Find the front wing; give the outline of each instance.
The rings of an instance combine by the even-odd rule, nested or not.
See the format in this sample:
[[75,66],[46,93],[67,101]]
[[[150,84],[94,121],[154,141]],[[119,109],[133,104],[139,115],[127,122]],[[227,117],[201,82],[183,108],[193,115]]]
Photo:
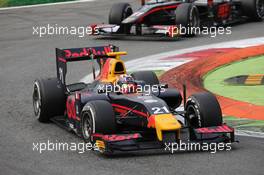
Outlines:
[[[164,36],[173,38],[176,37],[180,36],[179,28],[177,26],[167,25],[153,25],[155,26],[142,27],[142,35],[147,36],[157,36],[164,37]],[[120,28],[120,26],[119,25],[103,24],[96,24],[89,26],[93,29],[93,33],[90,35],[96,36],[100,35],[104,36],[121,36],[132,35],[139,36],[135,34],[137,33],[132,31],[130,34],[123,34],[118,32]]]
[[[114,134],[110,135],[96,134],[93,135],[93,140],[96,144],[100,151],[106,153],[113,153],[117,151],[121,152],[128,151],[136,151],[141,150],[158,149],[165,150],[167,142],[166,144],[153,138],[152,139],[148,138],[144,138],[143,133],[121,134]],[[235,142],[234,129],[225,124],[221,126],[195,129],[194,130],[196,136],[195,139],[191,139],[181,140],[182,142],[195,143],[231,143]],[[180,141],[175,139],[175,143],[177,143]]]

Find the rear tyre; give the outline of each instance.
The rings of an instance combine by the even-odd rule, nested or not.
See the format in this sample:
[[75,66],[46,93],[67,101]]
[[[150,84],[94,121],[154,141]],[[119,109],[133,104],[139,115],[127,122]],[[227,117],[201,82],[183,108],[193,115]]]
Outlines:
[[92,136],[94,133],[101,134],[114,134],[116,131],[116,127],[115,114],[111,104],[109,102],[102,100],[95,100],[97,101],[92,101],[87,103],[84,107],[82,111],[81,118],[81,135],[85,142],[89,142],[94,143]]
[[188,98],[186,105],[186,117],[188,121],[190,128],[200,128],[207,127],[218,126],[222,125],[223,120],[222,119],[222,112],[219,104],[216,98],[213,94],[205,92],[206,93],[198,93],[193,95]]
[[64,114],[65,108],[66,99],[65,94],[57,79],[58,78],[50,78],[48,79],[43,79],[35,80],[33,88],[33,106],[35,115],[39,121],[45,123],[50,121],[48,120],[52,117]]
[[176,13],[176,25],[180,25],[181,26],[186,30],[182,31],[184,30],[180,31],[185,33],[185,36],[193,36],[197,33],[195,33],[195,28],[199,28],[200,26],[200,21],[199,12],[196,6],[191,3],[183,3],[178,6],[175,13]]
[[241,0],[242,4],[242,8],[245,15],[252,19],[254,21],[260,21],[264,19],[264,0]]
[[128,17],[133,14],[133,11],[130,5],[131,4],[125,3],[117,3],[112,6],[112,7],[109,14],[109,24],[113,24],[120,25],[120,27],[118,31],[118,33],[130,34],[131,29],[132,25],[130,24],[122,24],[122,21]]
[[160,84],[158,78],[154,72],[152,71],[137,71],[139,72],[135,72],[130,75],[136,80],[143,81],[147,84],[145,85],[156,85]]

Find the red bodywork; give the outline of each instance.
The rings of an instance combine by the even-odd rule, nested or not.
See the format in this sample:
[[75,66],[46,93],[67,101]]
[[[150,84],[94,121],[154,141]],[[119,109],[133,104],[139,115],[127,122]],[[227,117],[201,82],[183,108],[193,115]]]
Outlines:
[[231,11],[231,7],[229,3],[228,2],[223,4],[222,4],[218,6],[217,14],[218,18],[223,19],[228,19],[230,15]]

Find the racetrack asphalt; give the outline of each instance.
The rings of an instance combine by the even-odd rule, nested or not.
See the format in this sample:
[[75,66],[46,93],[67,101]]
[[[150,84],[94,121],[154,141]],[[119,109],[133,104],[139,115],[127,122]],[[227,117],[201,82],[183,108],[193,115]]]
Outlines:
[[[264,23],[250,23],[233,26],[232,35],[213,38],[206,36],[200,36],[193,38],[187,38],[180,41],[171,41],[142,38],[138,39],[126,38],[130,41],[123,40],[93,39],[89,37],[83,38],[57,36],[40,38],[32,35],[32,26],[39,25],[45,25],[49,23],[64,25],[81,25],[94,23],[107,22],[107,17],[111,4],[119,1],[98,0],[100,1],[76,4],[0,11],[0,54],[0,110],[1,114],[0,121],[0,174],[40,174],[92,174],[208,174],[262,174],[264,170],[263,164],[264,160],[264,139],[245,137],[238,137],[241,143],[235,144],[232,151],[213,154],[206,152],[193,152],[172,154],[165,154],[154,151],[142,152],[108,158],[99,155],[92,152],[87,152],[83,154],[68,151],[50,152],[39,153],[32,150],[32,142],[58,141],[63,142],[80,142],[81,140],[73,134],[69,133],[53,124],[41,124],[34,119],[32,105],[32,84],[35,79],[41,77],[51,77],[55,75],[55,47],[67,48],[72,47],[81,47],[93,45],[105,45],[110,43],[121,46],[121,50],[126,50],[129,54],[124,60],[130,60],[144,56],[179,49],[241,39],[259,37],[263,36]],[[77,80],[90,73],[88,64],[72,64],[68,70],[73,70],[73,75],[69,77],[69,81]]]

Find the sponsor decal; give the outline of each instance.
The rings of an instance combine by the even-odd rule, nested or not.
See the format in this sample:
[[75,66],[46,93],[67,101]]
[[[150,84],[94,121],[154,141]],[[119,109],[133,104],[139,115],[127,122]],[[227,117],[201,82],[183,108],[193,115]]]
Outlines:
[[76,57],[80,57],[89,55],[91,51],[94,55],[105,55],[110,52],[111,52],[111,48],[109,47],[99,47],[97,48],[89,48],[73,49],[66,49],[64,50],[66,58]]
[[69,119],[74,119],[75,121],[76,117],[76,111],[75,104],[75,100],[74,96],[69,96],[67,100],[66,106],[67,110],[67,114]]
[[142,136],[138,133],[134,133],[136,134],[130,134],[118,135],[112,134],[114,135],[107,135],[97,134],[93,134],[93,137],[98,137],[106,141],[120,141],[134,139],[140,138]]
[[147,99],[149,100],[144,100],[145,103],[155,103],[159,101],[152,99]]
[[197,133],[203,134],[216,133],[227,133],[234,132],[234,129],[229,127],[230,126],[224,125],[220,126],[207,128],[200,128],[196,129]]

